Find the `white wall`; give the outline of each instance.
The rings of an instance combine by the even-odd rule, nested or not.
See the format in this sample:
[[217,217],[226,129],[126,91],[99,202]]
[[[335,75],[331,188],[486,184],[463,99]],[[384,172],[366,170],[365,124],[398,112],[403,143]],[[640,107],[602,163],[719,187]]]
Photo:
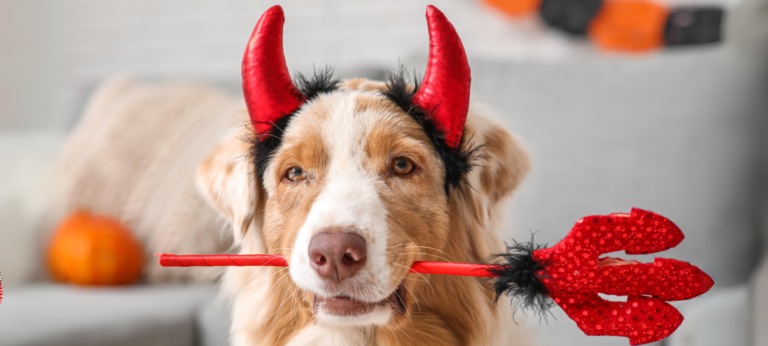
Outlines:
[[54,28],[62,28],[62,21],[50,7],[51,2],[36,0],[0,0],[0,130],[58,126],[57,119],[50,115],[58,111],[55,104],[59,101],[64,64],[61,60],[61,40]]
[[[486,6],[479,0],[295,0],[291,1],[259,0],[0,0],[0,130],[68,127],[72,124],[89,90],[104,77],[116,74],[130,74],[146,78],[192,79],[223,82],[233,85],[239,80],[240,62],[245,43],[261,13],[270,6],[280,2],[286,11],[285,48],[289,69],[311,73],[312,66],[333,65],[344,77],[369,68],[396,68],[399,59],[403,61],[427,54],[428,42],[424,12],[427,4],[434,4],[443,10],[459,31],[471,59],[495,59],[507,61],[536,60],[558,60],[591,52],[588,42],[571,40],[555,31],[546,30],[536,17],[512,20]],[[671,4],[698,4],[704,0],[666,0]],[[740,0],[713,0],[705,3],[732,4]],[[423,71],[425,66],[409,66]]]
[[[130,74],[146,78],[194,79],[235,84],[239,79],[241,57],[246,42],[256,22],[265,9],[279,1],[286,11],[285,50],[290,70],[311,73],[313,66],[333,65],[343,76],[373,67],[380,69],[394,68],[402,60],[425,55],[428,49],[428,37],[424,15],[427,4],[433,3],[446,13],[458,29],[470,56],[509,59],[550,59],[564,56],[573,43],[556,33],[546,30],[534,19],[511,21],[477,1],[440,0],[436,1],[412,0],[304,0],[288,1],[266,0],[59,0],[0,0],[0,74],[0,131],[48,127],[66,127],[72,124],[87,93],[100,79],[115,74]],[[425,66],[411,66],[423,71]]]

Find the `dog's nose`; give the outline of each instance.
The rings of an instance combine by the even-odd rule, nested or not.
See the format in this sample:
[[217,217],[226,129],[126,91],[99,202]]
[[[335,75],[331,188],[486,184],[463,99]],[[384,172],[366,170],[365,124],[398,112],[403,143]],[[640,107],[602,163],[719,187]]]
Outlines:
[[310,241],[308,249],[311,267],[322,277],[329,280],[340,281],[353,276],[365,265],[367,249],[365,239],[357,234],[349,232],[338,232],[334,233],[322,232],[313,236]]

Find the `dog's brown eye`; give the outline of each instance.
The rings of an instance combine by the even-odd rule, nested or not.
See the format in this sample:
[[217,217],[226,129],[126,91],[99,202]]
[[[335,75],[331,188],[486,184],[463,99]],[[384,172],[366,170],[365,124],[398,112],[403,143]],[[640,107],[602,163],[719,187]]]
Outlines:
[[406,175],[412,172],[414,167],[413,163],[410,159],[403,157],[397,157],[392,161],[391,168],[394,173],[398,175]]
[[296,181],[301,181],[306,179],[306,174],[301,168],[297,167],[291,167],[286,173],[286,178],[291,181],[298,182]]

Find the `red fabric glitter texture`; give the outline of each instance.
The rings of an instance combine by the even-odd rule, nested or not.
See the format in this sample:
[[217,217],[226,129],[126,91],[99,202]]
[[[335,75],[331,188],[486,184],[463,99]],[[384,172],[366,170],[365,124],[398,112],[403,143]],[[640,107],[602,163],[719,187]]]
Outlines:
[[427,70],[422,84],[413,97],[413,102],[418,105],[432,116],[439,129],[445,133],[447,146],[455,149],[460,145],[468,110],[471,79],[470,70],[465,51],[461,41],[453,26],[441,11],[431,5],[427,9],[426,15],[428,23],[430,39],[430,46]]
[[[248,43],[243,59],[242,68],[243,90],[248,111],[256,133],[260,135],[268,134],[275,123],[285,115],[290,114],[301,106],[305,100],[305,96],[296,88],[292,81],[285,61],[283,49],[283,25],[285,20],[282,8],[277,5],[268,9],[259,19]],[[259,136],[262,141],[267,136]]]
[[[550,296],[578,326],[586,335],[603,335],[628,337],[631,345],[636,345],[654,342],[669,336],[682,323],[683,317],[674,307],[665,302],[694,298],[708,291],[714,284],[713,280],[704,272],[688,263],[672,259],[656,258],[653,263],[642,263],[606,257],[598,258],[602,254],[623,250],[628,254],[643,254],[659,252],[677,246],[685,237],[677,226],[668,219],[652,212],[634,208],[630,214],[612,214],[605,216],[591,216],[580,219],[566,237],[554,247],[534,251],[534,257],[545,269],[537,273],[540,279],[548,289]],[[602,300],[598,293],[628,297],[626,302]]]

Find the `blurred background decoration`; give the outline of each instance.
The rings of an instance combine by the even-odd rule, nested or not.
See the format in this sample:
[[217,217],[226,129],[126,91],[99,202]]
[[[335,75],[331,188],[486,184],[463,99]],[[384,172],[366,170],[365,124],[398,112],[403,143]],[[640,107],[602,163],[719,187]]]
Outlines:
[[[664,346],[768,344],[768,283],[768,267],[763,260],[768,232],[767,108],[768,96],[768,0],[672,0],[655,2],[634,0],[396,0],[392,1],[354,0],[48,0],[0,0],[0,221],[0,262],[5,296],[0,308],[0,345],[226,345],[229,302],[216,298],[216,282],[222,273],[214,268],[158,268],[153,252],[210,253],[232,251],[229,228],[196,193],[192,176],[199,161],[231,127],[245,123],[240,87],[240,63],[245,44],[262,11],[278,2],[285,8],[285,53],[289,69],[307,74],[328,64],[341,76],[381,79],[399,64],[424,72],[428,47],[424,7],[433,3],[446,14],[462,37],[473,73],[472,100],[497,109],[498,117],[530,147],[534,169],[506,211],[510,236],[527,239],[531,230],[539,241],[553,244],[583,215],[626,211],[635,206],[653,210],[675,221],[688,237],[679,247],[662,255],[696,263],[718,282],[712,292],[697,300],[676,304],[687,319]],[[45,262],[58,224],[80,209],[115,220],[121,230],[105,238],[85,230],[85,238],[121,239],[128,231],[144,254],[140,280],[132,285],[89,287],[55,284]],[[533,317],[527,322],[542,345],[626,345],[621,338],[585,338],[568,318],[556,311],[556,319],[543,324]]]
[[72,283],[80,285],[125,285],[135,283],[142,271],[143,263],[143,252],[140,245],[133,237],[130,231],[123,226],[120,222],[110,217],[97,215],[84,211],[77,211],[64,219],[53,234],[50,243],[47,259],[48,269],[55,280],[62,283]]
[[715,43],[720,40],[724,8],[715,6],[688,6],[670,8],[666,5],[655,1],[643,0],[614,0],[605,2],[601,0],[485,0],[488,4],[513,17],[538,14],[543,22],[553,28],[575,36],[588,35],[598,47],[604,49],[631,52],[644,52],[667,46]]

